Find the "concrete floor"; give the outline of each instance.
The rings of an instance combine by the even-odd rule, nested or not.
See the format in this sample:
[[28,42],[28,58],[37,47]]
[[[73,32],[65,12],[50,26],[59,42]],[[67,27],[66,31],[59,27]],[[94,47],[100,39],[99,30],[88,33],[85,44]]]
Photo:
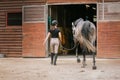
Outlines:
[[120,80],[120,59],[98,59],[97,57],[96,62],[97,70],[92,70],[92,58],[87,58],[87,64],[86,68],[81,68],[82,64],[83,63],[77,63],[75,57],[67,57],[63,56],[65,57],[58,57],[57,65],[55,66],[50,64],[50,60],[49,56],[48,58],[0,58],[0,80]]

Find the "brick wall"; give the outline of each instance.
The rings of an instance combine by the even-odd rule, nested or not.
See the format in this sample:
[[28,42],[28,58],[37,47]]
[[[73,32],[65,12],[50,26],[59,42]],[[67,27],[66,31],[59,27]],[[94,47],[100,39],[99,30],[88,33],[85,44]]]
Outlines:
[[46,30],[45,23],[25,23],[23,26],[23,45],[22,43],[23,47],[23,57],[45,57],[46,56],[45,51],[45,46],[43,46],[43,42],[45,38],[45,34]]
[[99,22],[98,25],[98,43],[97,41],[98,48],[97,57],[108,58],[120,58],[120,21],[107,21],[103,22]]

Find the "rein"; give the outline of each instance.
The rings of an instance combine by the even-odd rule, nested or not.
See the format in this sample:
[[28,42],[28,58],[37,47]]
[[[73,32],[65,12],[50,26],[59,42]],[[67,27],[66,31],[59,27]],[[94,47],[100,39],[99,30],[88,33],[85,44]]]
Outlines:
[[71,50],[75,49],[78,44],[75,43],[73,47],[71,48],[67,48],[62,45],[60,41],[60,45],[63,51],[63,49],[66,50]]

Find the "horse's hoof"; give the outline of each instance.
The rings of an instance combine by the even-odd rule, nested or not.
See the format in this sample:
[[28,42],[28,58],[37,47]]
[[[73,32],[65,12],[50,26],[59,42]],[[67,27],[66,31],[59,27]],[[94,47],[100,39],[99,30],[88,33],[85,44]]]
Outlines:
[[77,62],[80,63],[82,61],[79,59],[77,59]]
[[94,65],[92,69],[95,70],[98,68],[95,66]]

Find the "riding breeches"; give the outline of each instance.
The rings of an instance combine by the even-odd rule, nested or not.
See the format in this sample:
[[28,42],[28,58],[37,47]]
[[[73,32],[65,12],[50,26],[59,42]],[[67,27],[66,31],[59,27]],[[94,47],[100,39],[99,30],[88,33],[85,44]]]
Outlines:
[[50,47],[51,53],[53,53],[57,54],[58,53],[59,43],[59,39],[57,38],[51,38],[50,43]]

